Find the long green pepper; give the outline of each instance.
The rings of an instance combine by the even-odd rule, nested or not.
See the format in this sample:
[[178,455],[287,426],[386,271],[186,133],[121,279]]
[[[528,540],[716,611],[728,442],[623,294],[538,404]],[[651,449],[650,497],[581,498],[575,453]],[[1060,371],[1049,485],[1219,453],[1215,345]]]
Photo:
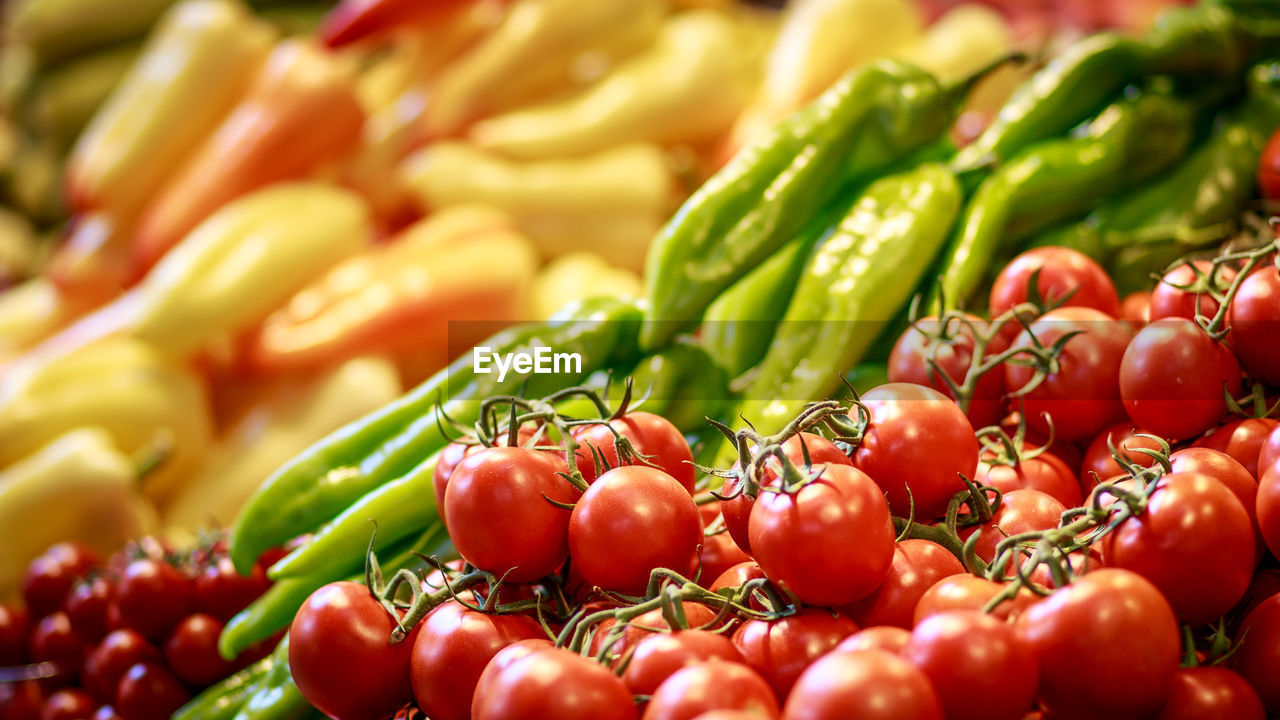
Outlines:
[[286,635],[271,656],[272,663],[265,676],[259,681],[254,691],[240,707],[233,720],[303,720],[314,716],[318,713],[302,696],[292,678],[288,658],[289,639]]
[[239,709],[257,689],[258,684],[266,677],[273,663],[273,657],[268,656],[207,688],[173,714],[171,720],[230,720],[234,718]]

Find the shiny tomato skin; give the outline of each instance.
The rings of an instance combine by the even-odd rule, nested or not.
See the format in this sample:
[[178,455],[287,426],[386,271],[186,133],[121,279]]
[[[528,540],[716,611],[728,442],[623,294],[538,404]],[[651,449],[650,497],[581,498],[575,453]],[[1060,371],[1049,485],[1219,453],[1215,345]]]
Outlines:
[[[1258,483],[1247,469],[1233,457],[1221,451],[1202,447],[1191,447],[1176,451],[1170,455],[1170,463],[1174,472],[1199,472],[1210,476],[1219,481],[1233,493],[1245,508],[1252,527],[1258,528],[1255,509]],[[1260,533],[1255,539],[1261,539]]]
[[561,720],[635,720],[638,715],[632,696],[621,679],[605,667],[564,648],[546,648],[531,652],[508,663],[490,678],[483,696],[477,688],[477,697],[481,698],[472,712],[472,720],[514,720],[528,718],[557,718]]
[[[957,609],[980,610],[992,599],[1004,590],[1004,584],[966,573],[944,577],[928,589],[917,603],[914,619],[916,626],[934,614]],[[1038,602],[1040,598],[1029,590],[1023,589],[1012,599],[1004,601],[993,610],[992,615],[1003,620],[1013,620]]]
[[1243,281],[1229,309],[1228,318],[1231,326],[1229,341],[1245,372],[1251,377],[1272,386],[1280,386],[1280,271],[1273,265],[1267,265],[1253,272]]
[[[626,439],[635,451],[651,464],[674,478],[692,495],[695,489],[696,473],[690,448],[683,435],[675,425],[661,416],[642,411],[634,411],[612,420],[607,424],[595,424],[579,426],[573,430],[574,439],[582,445],[575,454],[578,469],[588,483],[594,482],[598,475],[591,447],[601,455],[607,470],[623,465],[617,448],[619,435]],[[646,465],[641,459],[629,458],[625,465]]]
[[865,718],[869,720],[942,720],[944,716],[937,696],[924,672],[903,658],[878,650],[847,651],[833,652],[813,663],[798,680],[791,696],[784,705],[783,720],[846,720],[850,718]]
[[994,560],[999,543],[1007,537],[1027,532],[1053,529],[1059,525],[1059,520],[1066,507],[1052,496],[1034,489],[1022,489],[1004,494],[1000,506],[987,523],[960,530],[960,537],[966,541],[975,532],[982,531],[975,544],[975,551],[978,557],[988,563]]
[[380,720],[392,714],[412,698],[410,668],[414,636],[394,645],[388,641],[397,624],[366,587],[357,583],[344,581],[327,584],[308,596],[290,626],[288,655],[293,678],[303,696],[315,707],[328,715],[346,720]]
[[667,473],[647,466],[623,466],[606,472],[596,479],[575,505],[569,521],[569,549],[583,578],[594,586],[633,595],[643,595],[654,568],[667,568],[688,577],[696,567],[698,549],[703,537],[698,509],[692,497],[682,485]]
[[643,720],[689,720],[713,710],[744,710],[759,718],[779,718],[778,705],[769,687],[757,673],[742,663],[713,659],[686,666],[669,676],[655,692],[644,711]]
[[487,663],[476,684],[472,709],[472,717],[477,717],[481,707],[491,695],[491,690],[494,680],[510,666],[519,660],[538,652],[555,647],[551,640],[544,638],[537,638],[518,641],[501,650]]
[[[766,493],[757,499],[750,518],[750,537],[756,561],[771,581],[810,605],[838,607],[865,597],[883,582],[893,558],[895,533],[887,505],[879,487],[862,471],[847,465],[815,466],[818,477],[794,493]],[[832,548],[857,548],[858,552],[834,552]]]
[[208,565],[201,569],[192,582],[195,598],[195,609],[225,622],[242,610],[271,587],[271,582],[267,579],[264,565],[260,562],[254,565],[248,576],[242,576],[235,569],[228,556],[215,557]]
[[744,553],[727,531],[708,536],[704,536],[699,554],[699,572],[698,583],[704,587],[708,587],[722,574],[730,568],[740,563],[751,561],[751,557]]
[[122,574],[117,587],[115,602],[124,625],[137,630],[149,639],[160,640],[184,617],[190,612],[193,604],[192,584],[180,570],[167,562],[147,558],[133,561],[127,566]]
[[1261,479],[1261,475],[1280,461],[1280,426],[1276,426],[1263,442],[1259,451],[1258,465],[1259,479]]
[[1262,448],[1270,434],[1280,426],[1280,421],[1268,418],[1238,418],[1211,430],[1193,443],[1194,446],[1214,449],[1229,455],[1242,465],[1255,479],[1260,478],[1259,462]]
[[1235,650],[1229,662],[1250,684],[1258,694],[1267,712],[1268,718],[1280,714],[1280,684],[1275,681],[1280,675],[1280,593],[1258,604],[1245,618],[1235,635]]
[[1280,462],[1263,472],[1255,500],[1255,511],[1259,530],[1268,549],[1274,557],[1280,557]]
[[1122,298],[1118,318],[1128,323],[1133,330],[1139,329],[1150,321],[1150,317],[1153,293],[1149,291],[1135,291]]
[[1144,577],[1163,593],[1181,622],[1197,625],[1218,619],[1239,601],[1248,587],[1254,568],[1254,531],[1248,516],[1238,498],[1222,483],[1208,475],[1192,472],[1173,472],[1160,479],[1143,513],[1127,519],[1102,539],[1101,549],[1105,566],[1130,570]]
[[30,629],[30,617],[25,608],[17,604],[0,604],[0,666],[20,665],[26,662],[27,654],[27,639]]
[[1083,497],[1080,486],[1075,474],[1065,462],[1051,452],[1045,452],[1030,458],[1022,459],[1012,465],[991,462],[993,458],[988,454],[980,461],[975,480],[980,484],[998,489],[1005,493],[1022,489],[1036,490],[1052,496],[1066,507],[1078,507]]
[[[1150,717],[1163,706],[1180,658],[1180,630],[1172,609],[1156,587],[1136,573],[1120,569],[1103,568],[1083,576],[1022,613],[1016,621],[1019,635],[1038,661],[1040,676],[1038,697],[1050,716],[1064,720],[1082,720],[1103,717],[1125,720]],[[1124,676],[1128,682],[1118,684],[1105,681]],[[1090,658],[1087,664],[1080,663],[1082,657]]]
[[1280,199],[1280,131],[1277,131],[1270,139],[1263,151],[1257,170],[1257,180],[1260,194],[1265,198],[1271,200]]
[[856,623],[841,614],[822,608],[803,608],[793,615],[772,621],[756,619],[746,621],[733,633],[732,640],[747,664],[768,682],[780,703],[785,701],[797,679],[810,664],[858,630]]
[[422,710],[434,720],[467,720],[470,716],[475,687],[485,667],[500,650],[521,640],[545,637],[545,633],[537,622],[528,616],[519,614],[498,615],[481,613],[451,601],[432,610],[418,628],[412,651],[410,675],[415,699]]
[[32,662],[55,662],[67,665],[78,670],[83,664],[87,650],[85,643],[74,631],[66,614],[60,611],[42,618],[36,625],[29,639],[29,656]]
[[1155,463],[1155,459],[1139,451],[1141,449],[1160,450],[1158,441],[1144,437],[1136,437],[1141,431],[1131,422],[1127,420],[1112,425],[1099,432],[1093,439],[1086,450],[1079,474],[1080,485],[1085,496],[1099,484],[1125,472],[1111,454],[1109,445],[1115,448],[1127,462],[1148,468]]
[[164,652],[167,664],[177,677],[190,685],[199,686],[210,684],[231,674],[236,667],[233,663],[222,658],[218,651],[217,643],[224,624],[213,616],[201,613],[194,613],[181,620],[168,637],[164,645]]
[[1001,270],[993,284],[989,300],[989,308],[993,317],[1003,313],[1015,305],[1026,301],[1028,284],[1035,271],[1039,271],[1037,290],[1044,300],[1060,300],[1071,293],[1062,306],[1093,308],[1112,317],[1118,317],[1120,307],[1118,294],[1106,271],[1095,261],[1079,251],[1063,247],[1050,246],[1031,249],[1020,254]]
[[638,695],[652,695],[665,680],[680,669],[712,658],[742,664],[742,656],[725,635],[701,630],[689,629],[649,635],[638,642],[622,677],[632,693]]
[[[948,720],[1019,720],[1032,705],[1038,684],[1038,668],[1036,658],[1022,642],[1013,625],[977,611],[956,610],[931,616],[915,627],[901,656],[923,670],[931,682]],[[983,698],[982,702],[974,702],[975,697]]]
[[952,497],[966,488],[959,476],[973,478],[978,462],[978,442],[969,421],[954,402],[931,388],[903,383],[890,383],[873,389],[861,397],[872,418],[861,442],[852,456],[854,466],[866,473],[884,490],[892,513],[906,518],[914,505],[914,519],[922,523],[943,516]]
[[843,609],[860,627],[891,626],[907,629],[912,628],[916,606],[925,592],[943,577],[965,573],[963,566],[952,553],[936,543],[921,539],[907,539],[897,543],[889,570],[883,582],[868,596]]
[[[894,345],[887,364],[888,380],[893,383],[911,383],[930,387],[952,399],[953,395],[944,375],[958,386],[963,384],[969,373],[976,343],[975,332],[987,331],[987,323],[976,316],[966,315],[972,326],[957,321],[945,328],[949,341],[938,341],[933,339],[942,329],[939,318],[932,316],[920,319],[903,333]],[[998,367],[982,376],[976,384],[967,415],[974,429],[997,424],[1002,417],[1004,384],[1003,371]],[[937,367],[936,371],[932,369],[929,360]]]
[[40,711],[45,698],[45,694],[40,685],[40,681],[32,680],[10,683],[0,683],[0,718],[7,720],[39,720]]
[[[1163,275],[1152,294],[1149,320],[1153,321],[1168,317],[1182,317],[1193,321],[1198,316],[1212,319],[1220,307],[1218,301],[1208,294],[1189,292],[1175,286],[1188,286],[1195,282],[1197,273],[1185,264],[1180,264]],[[1228,267],[1222,267],[1218,272],[1218,280],[1228,286],[1236,275],[1235,271]],[[1199,274],[1207,274],[1212,271],[1212,262],[1207,260],[1197,260],[1192,263]]]
[[114,701],[119,681],[132,665],[146,662],[159,663],[162,658],[161,652],[145,638],[134,630],[125,628],[113,631],[103,638],[87,657],[83,677],[87,689],[99,700],[107,702]]
[[190,699],[190,694],[174,676],[162,665],[144,662],[132,666],[121,679],[113,706],[125,720],[166,720]]
[[1175,673],[1167,702],[1156,720],[1203,720],[1207,718],[1218,718],[1234,720],[1265,720],[1265,711],[1257,693],[1242,676],[1227,668],[1218,666],[1182,667]]
[[108,609],[114,595],[114,584],[103,575],[91,579],[87,578],[76,584],[66,598],[63,609],[68,616],[77,635],[88,642],[96,642],[106,634]]
[[880,650],[897,655],[904,649],[911,638],[911,632],[901,627],[881,625],[864,628],[844,639],[833,652],[843,652],[863,650]]

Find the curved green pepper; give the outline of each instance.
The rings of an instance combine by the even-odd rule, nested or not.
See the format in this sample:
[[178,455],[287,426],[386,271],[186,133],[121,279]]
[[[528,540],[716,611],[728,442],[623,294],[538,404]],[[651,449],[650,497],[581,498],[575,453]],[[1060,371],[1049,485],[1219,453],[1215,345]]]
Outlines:
[[271,664],[266,674],[260,681],[253,692],[234,716],[234,720],[300,720],[311,717],[316,711],[301,694],[291,676],[288,658],[288,650],[289,640],[287,635],[280,643],[270,657]]
[[231,720],[248,699],[256,690],[258,685],[267,674],[273,663],[273,658],[268,656],[207,688],[173,714],[171,720]]

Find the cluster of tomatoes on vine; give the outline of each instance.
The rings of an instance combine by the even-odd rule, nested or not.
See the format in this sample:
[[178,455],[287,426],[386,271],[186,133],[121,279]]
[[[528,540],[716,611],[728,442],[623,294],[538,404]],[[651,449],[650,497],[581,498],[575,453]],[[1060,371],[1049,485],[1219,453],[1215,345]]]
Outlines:
[[225,677],[270,651],[268,643],[230,662],[219,656],[216,643],[225,623],[270,587],[265,571],[274,558],[264,556],[248,577],[239,575],[228,560],[224,542],[212,537],[191,551],[179,554],[155,538],[142,538],[104,561],[93,549],[71,542],[52,546],[28,565],[23,582],[23,604],[0,605],[0,666],[9,672],[22,671],[26,678],[0,682],[0,717],[4,720],[165,720],[197,691]]

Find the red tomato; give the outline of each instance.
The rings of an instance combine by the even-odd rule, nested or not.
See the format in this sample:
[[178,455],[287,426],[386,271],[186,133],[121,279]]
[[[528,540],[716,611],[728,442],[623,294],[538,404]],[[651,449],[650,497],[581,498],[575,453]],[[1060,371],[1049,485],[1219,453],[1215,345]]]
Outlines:
[[[1197,472],[1205,474],[1219,481],[1231,491],[1241,503],[1250,519],[1251,526],[1257,531],[1258,526],[1255,509],[1258,484],[1252,475],[1243,465],[1226,453],[1209,448],[1193,447],[1177,451],[1170,455],[1170,463],[1174,472]],[[1262,538],[1255,533],[1255,539]]]
[[681,484],[665,472],[646,466],[624,466],[606,472],[597,478],[573,509],[569,524],[569,548],[579,571],[588,583],[605,589],[643,596],[653,568],[667,568],[688,577],[696,567],[698,548],[703,538],[698,509],[691,495]]
[[38,720],[44,697],[39,681],[30,680],[13,683],[0,683],[0,717],[4,720]]
[[178,623],[165,642],[164,651],[168,666],[180,679],[191,685],[207,685],[229,675],[235,668],[234,664],[222,658],[218,651],[218,638],[223,628],[223,623],[210,615],[197,613],[188,616]]
[[[914,619],[916,626],[934,614],[953,610],[981,610],[991,600],[1006,588],[1003,584],[970,574],[958,574],[940,579],[924,593],[917,604]],[[993,610],[992,615],[1003,620],[1014,619],[1038,602],[1039,598],[1029,590],[1023,589],[1013,599],[1004,601]]]
[[1256,522],[1267,547],[1273,556],[1280,557],[1280,462],[1263,472],[1258,488],[1255,502]]
[[1056,499],[1066,507],[1078,507],[1082,499],[1080,484],[1067,464],[1051,452],[1046,451],[1034,457],[1023,459],[1012,465],[994,463],[994,456],[988,452],[980,462],[975,479],[980,484],[998,489],[1005,493],[1023,489],[1030,489],[1042,492]]
[[472,716],[476,717],[479,713],[479,706],[485,702],[491,695],[491,689],[494,679],[517,661],[542,650],[555,647],[553,643],[544,637],[517,641],[501,650],[491,659],[482,672],[475,689]]
[[531,652],[507,664],[492,675],[483,695],[477,690],[480,700],[472,712],[472,720],[512,720],[527,718],[557,718],[561,720],[634,720],[638,715],[632,696],[621,679],[603,666],[563,648],[547,648]]
[[[444,498],[449,478],[456,467],[464,458],[486,448],[478,442],[451,442],[441,451],[434,467],[432,476],[433,490],[437,508],[440,512],[444,521]],[[517,444],[523,448],[539,430],[534,424],[526,424],[517,429]],[[509,435],[501,435],[493,440],[497,446],[509,446]]]
[[151,559],[142,559],[131,562],[124,570],[117,588],[116,603],[123,623],[151,639],[162,639],[191,610],[193,597],[191,583],[179,569],[163,561]]
[[698,583],[706,588],[728,569],[742,562],[750,562],[750,558],[736,543],[728,532],[720,532],[710,536],[704,536],[699,554]]
[[1175,439],[1194,437],[1214,426],[1228,411],[1225,394],[1238,396],[1241,388],[1240,367],[1231,351],[1211,338],[1192,321],[1180,318],[1168,318],[1150,323],[1137,334],[1126,349],[1120,368],[1120,390],[1126,411],[1137,425],[1159,436]]
[[[718,592],[722,589],[731,587],[738,588],[752,580],[766,577],[755,561],[746,561],[733,566],[727,569],[710,584],[709,589],[714,592]],[[758,601],[753,594],[748,604],[755,609],[764,609],[764,604]]]
[[1268,199],[1280,199],[1280,131],[1276,132],[1265,147],[1260,160],[1257,173],[1257,179],[1261,195]]
[[931,616],[915,627],[901,656],[921,669],[930,680],[948,720],[1019,720],[1032,705],[1038,684],[1037,659],[1020,640],[1014,626],[978,611],[956,610]]
[[190,699],[190,694],[172,674],[159,664],[146,662],[133,665],[120,680],[113,708],[126,720],[168,720],[172,714]]
[[784,708],[783,719],[788,720],[846,720],[850,718],[874,718],[878,720],[942,720],[944,716],[937,696],[924,672],[911,663],[897,656],[877,649],[847,652],[833,652],[813,663],[800,677]]
[[638,642],[622,677],[631,692],[638,695],[652,695],[667,678],[682,668],[708,660],[717,659],[740,664],[744,659],[728,638],[723,635],[702,630],[691,629],[649,635]]
[[1258,694],[1243,677],[1227,668],[1212,666],[1181,668],[1175,672],[1167,703],[1155,720],[1202,720],[1206,718],[1221,718],[1235,720],[1264,720],[1265,716],[1263,706]]
[[785,701],[797,679],[809,665],[858,630],[857,625],[845,616],[827,609],[803,608],[793,615],[772,621],[756,619],[746,621],[733,634],[732,641],[741,653],[746,663],[766,680],[780,701]]
[[78,636],[89,642],[95,642],[103,637],[107,630],[107,614],[114,592],[114,584],[105,577],[99,576],[92,579],[86,579],[76,584],[68,595],[63,608],[70,620],[73,628]]
[[1194,446],[1213,449],[1228,454],[1242,465],[1253,478],[1260,478],[1259,463],[1261,450],[1269,435],[1280,426],[1280,421],[1272,419],[1246,418],[1238,418],[1214,429],[1194,442]]
[[1161,478],[1144,512],[1125,521],[1102,539],[1101,549],[1105,565],[1133,571],[1147,579],[1164,594],[1179,620],[1194,625],[1210,622],[1220,617],[1240,600],[1249,584],[1254,566],[1254,532],[1248,516],[1238,498],[1224,485],[1210,476],[1191,472],[1175,472]]
[[[958,386],[963,384],[969,373],[976,341],[974,331],[987,332],[987,323],[976,316],[966,316],[973,324],[973,328],[961,322],[953,322],[945,329],[949,341],[937,341],[933,339],[943,329],[938,318],[933,316],[919,320],[899,337],[892,350],[887,366],[888,380],[894,383],[912,383],[931,387],[950,398],[955,398],[943,376],[947,377]],[[996,368],[982,376],[977,382],[967,415],[974,429],[997,424],[1003,415],[1003,370]],[[938,371],[930,368],[930,359]],[[988,347],[988,355],[994,350]]]
[[1267,712],[1268,718],[1280,714],[1280,684],[1275,681],[1280,675],[1280,593],[1257,605],[1245,618],[1237,632],[1235,651],[1231,657],[1231,664],[1256,690]]
[[843,609],[852,619],[863,628],[883,625],[909,629],[912,625],[916,606],[923,594],[941,578],[964,573],[964,567],[952,553],[936,543],[921,539],[908,539],[897,543],[889,570],[882,583],[871,595]]
[[434,609],[420,624],[413,646],[410,672],[414,696],[420,708],[434,720],[466,720],[470,718],[476,683],[487,664],[502,649],[520,640],[546,637],[538,622],[527,616],[518,614],[498,615],[477,612],[455,602],[448,602]]
[[1251,377],[1272,386],[1280,386],[1280,271],[1273,265],[1265,265],[1252,273],[1243,281],[1229,309],[1228,317],[1231,329],[1229,341],[1244,371]]
[[1133,331],[1139,329],[1151,320],[1150,316],[1153,296],[1152,291],[1138,291],[1128,294],[1122,299],[1118,317],[1129,324]]
[[[1180,630],[1172,610],[1157,588],[1138,574],[1120,569],[1103,568],[1083,576],[1022,613],[1016,622],[1020,636],[1038,660],[1040,670],[1039,699],[1050,715],[1063,720],[1089,719],[1103,717],[1119,720],[1146,718],[1157,712],[1165,702],[1180,657]],[[1106,681],[1118,677],[1126,678],[1125,684]]]
[[863,438],[852,457],[854,465],[868,475],[884,490],[893,514],[906,517],[914,509],[914,519],[922,523],[944,515],[951,498],[965,488],[960,475],[972,478],[976,470],[979,452],[977,439],[966,417],[952,401],[937,391],[918,385],[892,383],[875,388],[861,397],[872,417]]
[[905,648],[911,637],[911,632],[901,627],[891,626],[873,626],[860,630],[846,638],[837,646],[833,652],[849,652],[861,650],[880,650],[897,655]]
[[[1043,382],[1017,400],[1026,416],[1028,426],[1046,434],[1050,432],[1047,416],[1052,419],[1052,431],[1055,437],[1067,440],[1090,439],[1108,425],[1124,418],[1124,411],[1120,401],[1118,371],[1131,335],[1124,325],[1105,313],[1087,307],[1066,307],[1049,312],[1038,319],[1013,342],[1012,347],[1033,347],[1033,338],[1046,348],[1073,331],[1080,333],[1067,341],[1059,358],[1059,370],[1047,375]],[[1005,386],[1014,393],[1031,383],[1035,369],[1024,365],[1010,363],[1005,366]]]
[[289,635],[289,662],[293,678],[303,696],[315,707],[328,715],[346,720],[380,720],[390,715],[411,699],[410,665],[414,636],[394,646],[388,642],[396,623],[365,586],[352,582],[334,582],[317,589],[302,605],[291,624]]
[[1079,477],[1080,485],[1086,495],[1099,484],[1126,473],[1111,454],[1109,445],[1115,448],[1126,461],[1144,467],[1149,467],[1155,463],[1153,457],[1137,451],[1141,449],[1160,450],[1160,445],[1156,440],[1136,436],[1140,432],[1129,420],[1106,427],[1093,439],[1086,450]]
[[[1196,282],[1197,274],[1207,275],[1212,269],[1212,262],[1207,260],[1197,260],[1192,263],[1195,269],[1185,264],[1180,264],[1163,275],[1152,294],[1150,313],[1150,321],[1171,317],[1180,317],[1193,320],[1198,316],[1212,319],[1221,306],[1210,294],[1190,292],[1176,286],[1189,286]],[[1223,266],[1218,271],[1217,281],[1227,286],[1231,283],[1236,274],[1231,268]]]
[[644,712],[643,720],[689,720],[712,710],[741,710],[760,718],[779,718],[778,705],[768,684],[752,669],[740,663],[720,660],[707,660],[683,668],[670,675],[655,691]]
[[235,569],[228,557],[223,556],[215,559],[200,570],[193,582],[196,610],[205,613],[225,622],[242,610],[271,587],[271,582],[267,579],[264,564],[256,563],[248,576],[241,576]]
[[1258,466],[1259,474],[1264,473],[1278,462],[1280,462],[1280,426],[1277,426],[1264,441],[1259,451]]
[[[867,596],[884,580],[893,558],[895,533],[888,508],[878,486],[864,472],[846,465],[816,466],[819,477],[792,494],[766,492],[757,499],[750,518],[750,538],[756,560],[769,579],[780,587],[793,593],[804,603],[822,606],[842,606]],[[858,548],[858,552],[833,552],[832,548]]]
[[94,704],[88,694],[81,690],[75,689],[64,689],[56,692],[44,701],[40,713],[40,720],[90,720],[95,708]]
[[1040,296],[1046,300],[1058,300],[1072,293],[1063,306],[1093,308],[1114,318],[1119,315],[1119,300],[1117,292],[1105,270],[1088,256],[1073,249],[1049,246],[1032,249],[1020,254],[1001,270],[992,287],[989,305],[991,316],[998,316],[1016,305],[1026,301],[1028,284],[1034,272],[1039,271],[1037,286]]
[[450,536],[460,554],[475,566],[515,582],[531,582],[556,570],[569,555],[568,531],[570,512],[550,503],[548,499],[568,504],[577,501],[579,493],[559,473],[568,471],[563,458],[548,453],[522,448],[493,447],[470,455],[461,462],[450,476],[445,498],[445,517]]
[[29,563],[23,579],[23,598],[32,617],[38,619],[61,609],[76,580],[92,567],[99,564],[97,557],[91,550],[75,544],[63,543],[52,547]]
[[[610,656],[615,659],[625,657],[631,648],[650,635],[674,630],[659,608],[644,613],[630,621],[620,636],[610,640]],[[704,604],[685,601],[682,606],[689,627],[695,629],[708,629],[717,625],[717,612]],[[616,619],[608,618],[597,625],[589,649],[591,655],[596,655],[607,638],[609,632],[616,624]]]
[[1066,508],[1055,498],[1038,490],[1024,489],[1006,493],[999,508],[988,523],[963,529],[959,534],[964,541],[981,528],[981,534],[975,544],[975,553],[986,562],[991,562],[995,557],[997,546],[1007,537],[1031,531],[1049,530],[1058,526],[1060,517]]
[[114,701],[118,684],[129,668],[136,664],[151,662],[158,663],[161,659],[161,652],[140,634],[131,629],[120,629],[111,632],[91,651],[85,662],[84,677],[86,688],[99,700],[110,702]]
[[69,619],[64,612],[59,611],[42,618],[36,625],[29,639],[29,656],[32,662],[52,662],[66,665],[78,670],[84,662],[86,650],[84,642],[73,630]]
[[26,662],[27,654],[27,638],[30,628],[30,618],[25,609],[17,605],[0,604],[0,666],[20,665]]
[[104,705],[99,707],[93,715],[91,720],[124,720],[114,709],[111,705]]
[[[690,448],[679,429],[664,417],[637,410],[607,423],[579,426],[573,430],[574,439],[581,445],[575,455],[579,471],[590,484],[598,475],[591,447],[595,449],[608,468],[617,468],[624,464],[620,460],[617,445],[619,435],[626,439],[637,453],[675,479],[692,495],[695,489],[696,473]],[[628,459],[625,465],[645,465],[639,459]]]

